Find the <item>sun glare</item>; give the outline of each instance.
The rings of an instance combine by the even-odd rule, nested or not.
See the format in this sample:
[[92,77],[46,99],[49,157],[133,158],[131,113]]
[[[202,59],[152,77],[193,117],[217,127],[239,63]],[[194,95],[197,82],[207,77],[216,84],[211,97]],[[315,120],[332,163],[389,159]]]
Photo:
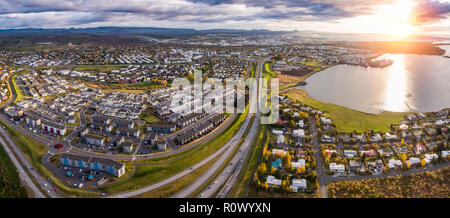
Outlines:
[[410,35],[414,32],[415,28],[411,23],[411,15],[415,2],[408,0],[398,0],[395,4],[387,5],[381,7],[381,13],[378,17],[382,18],[383,26],[383,33],[390,35],[393,37],[400,38],[408,37]]

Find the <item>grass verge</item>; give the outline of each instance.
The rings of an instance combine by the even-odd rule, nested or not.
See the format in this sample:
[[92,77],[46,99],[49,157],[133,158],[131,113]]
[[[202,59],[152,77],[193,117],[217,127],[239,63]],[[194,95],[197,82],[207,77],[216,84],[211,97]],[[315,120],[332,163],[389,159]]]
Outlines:
[[19,175],[16,168],[13,163],[9,158],[8,155],[1,145],[0,147],[0,198],[27,198],[28,196],[26,188],[22,184]]

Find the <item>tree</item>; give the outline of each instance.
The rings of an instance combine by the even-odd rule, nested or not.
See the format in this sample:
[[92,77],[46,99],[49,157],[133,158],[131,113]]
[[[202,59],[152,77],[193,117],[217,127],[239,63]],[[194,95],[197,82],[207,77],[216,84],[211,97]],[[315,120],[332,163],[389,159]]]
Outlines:
[[266,164],[265,163],[261,163],[258,167],[258,172],[263,175],[266,173],[267,169],[266,168]]
[[276,170],[276,168],[272,166],[271,169],[271,174],[275,174]]
[[284,167],[286,169],[290,169],[291,165],[291,157],[290,155],[286,155],[284,159],[284,163],[283,161]]
[[426,163],[425,159],[422,159],[421,161],[421,165],[423,168],[426,164]]

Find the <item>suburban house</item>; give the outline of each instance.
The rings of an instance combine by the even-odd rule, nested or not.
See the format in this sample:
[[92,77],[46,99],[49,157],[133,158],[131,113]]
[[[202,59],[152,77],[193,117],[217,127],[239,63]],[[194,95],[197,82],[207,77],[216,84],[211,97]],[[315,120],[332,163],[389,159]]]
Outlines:
[[267,181],[266,179],[267,184],[271,187],[275,185],[277,186],[281,186],[281,182],[283,182],[279,179],[277,179],[273,176],[269,175],[268,177],[267,175]]
[[293,179],[290,188],[292,188],[293,193],[294,192],[298,192],[300,190],[306,190],[307,186],[306,180],[304,179]]
[[332,173],[341,174],[345,174],[345,166],[342,164],[337,164],[333,162],[331,164],[330,162],[329,168]]

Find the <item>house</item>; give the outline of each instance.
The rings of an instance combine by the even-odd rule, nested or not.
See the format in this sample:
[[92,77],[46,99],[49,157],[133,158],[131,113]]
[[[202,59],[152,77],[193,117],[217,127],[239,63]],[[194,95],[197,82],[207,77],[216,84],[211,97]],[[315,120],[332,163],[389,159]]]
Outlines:
[[338,174],[345,174],[345,166],[342,164],[337,164],[333,162],[329,164],[329,166],[330,172]]
[[27,124],[33,126],[31,127],[35,127],[41,125],[41,119],[38,117],[31,115],[30,115],[26,117],[26,122]]
[[327,135],[322,135],[321,140],[322,142],[327,143],[333,143],[335,142],[335,138],[331,137]]
[[114,127],[110,124],[94,123],[92,125],[91,123],[91,128],[95,130],[102,131],[111,132],[113,128]]
[[332,121],[330,121],[332,120],[325,117],[320,117],[321,123],[325,125],[330,125]]
[[358,152],[357,154],[357,151],[353,150],[344,150],[344,156],[347,158],[352,158],[356,156],[357,156]]
[[83,137],[83,141],[87,144],[99,146],[104,146],[105,141],[105,137],[96,135],[88,134]]
[[140,137],[141,133],[141,130],[139,129],[135,129],[125,128],[121,127],[116,130],[116,133],[119,135],[123,135],[129,137]]
[[306,163],[304,159],[298,159],[298,161],[296,162],[291,162],[291,164],[294,169],[301,168],[305,167],[306,165]]
[[390,157],[393,155],[393,151],[391,149],[387,148],[382,148],[384,149],[379,149],[378,152],[379,152],[381,156]]
[[59,163],[63,166],[75,167],[76,168],[86,169],[98,171],[102,171],[108,173],[117,177],[121,177],[125,172],[125,165],[111,160],[109,159],[99,158],[80,156],[70,155],[72,154],[63,153],[59,159]]
[[411,159],[410,157],[408,161],[407,159],[407,163],[411,164],[409,165],[411,166],[415,165],[419,165],[421,161],[420,160],[420,159],[413,157],[411,157]]
[[399,127],[400,130],[407,130],[409,128],[408,125],[404,124],[401,124]]
[[445,158],[450,155],[450,150],[444,150],[442,152],[441,150],[441,155],[444,159]]
[[349,163],[349,170],[351,171],[355,171],[360,169],[361,167],[361,162],[359,162],[354,160],[350,160]]
[[402,162],[400,160],[390,159],[388,163],[389,168],[391,169],[395,169],[396,167],[400,167],[402,166]]
[[361,135],[357,135],[355,136],[356,140],[357,141],[362,143],[366,143],[366,138],[364,134],[359,134]]
[[176,126],[173,124],[149,124],[147,128],[148,132],[156,133],[161,134],[169,134],[175,132]]
[[305,135],[305,133],[303,129],[298,129],[293,131],[293,135],[296,137],[304,137]]
[[350,141],[350,136],[347,134],[342,134],[344,135],[339,135],[338,138],[339,140],[345,143],[349,143]]
[[198,135],[198,133],[193,130],[189,130],[184,132],[183,133],[178,135],[175,137],[175,141],[178,145],[182,145],[187,143],[191,141],[197,137]]
[[425,154],[425,158],[424,158],[427,164],[432,163],[430,162],[434,159],[438,159],[438,155],[433,153],[429,154]]
[[391,141],[396,141],[398,139],[397,136],[398,135],[387,133],[385,133],[386,140]]
[[115,141],[114,144],[117,148],[118,147],[123,143],[125,142],[125,137],[123,136],[118,136]]
[[125,143],[121,143],[120,147],[123,153],[132,153],[133,150],[135,146],[134,145],[132,142],[123,142]]
[[267,181],[266,179],[267,184],[271,187],[276,185],[277,186],[281,186],[281,182],[283,182],[279,179],[277,179],[273,176],[269,175],[268,177],[267,175]]
[[284,135],[278,135],[277,138],[277,144],[283,144],[285,141]]
[[42,122],[41,126],[43,130],[58,135],[64,136],[66,133],[66,127],[63,125],[61,125],[53,123],[46,122]]
[[373,157],[377,156],[377,152],[373,149],[369,149],[371,150],[365,150],[361,151],[361,154],[364,155],[364,154],[368,157]]
[[124,128],[133,129],[135,125],[135,122],[131,120],[127,120],[119,119],[114,122],[114,126],[118,127],[119,128],[126,129]]
[[293,179],[290,188],[292,188],[293,193],[294,192],[298,192],[298,190],[306,190],[307,188],[307,184],[305,179]]
[[418,155],[422,152],[427,150],[426,149],[424,145],[420,143],[418,143],[413,149],[417,156]]
[[10,117],[20,117],[24,114],[24,110],[20,108],[16,107],[12,106],[14,107],[9,107],[4,110],[5,113]]
[[283,131],[281,130],[276,130],[274,129],[272,133],[275,135],[282,135],[283,133]]
[[304,125],[304,120],[300,120],[299,119],[298,124],[300,128],[304,128],[305,124]]
[[151,142],[154,147],[159,151],[163,151],[167,150],[167,141],[163,138],[159,136],[156,135],[152,141],[153,142]]
[[272,153],[273,155],[284,156],[288,153],[287,152],[283,150],[279,149],[272,149]]
[[95,115],[97,116],[94,116],[90,119],[91,123],[96,124],[106,125],[110,125],[112,120],[109,118],[105,116],[99,115]]
[[76,122],[76,116],[72,115],[70,116],[68,116],[67,121],[68,123],[73,124]]
[[382,141],[382,136],[381,138],[380,134],[376,133],[378,134],[374,134],[376,135],[372,137],[371,141],[374,142],[378,142]]

